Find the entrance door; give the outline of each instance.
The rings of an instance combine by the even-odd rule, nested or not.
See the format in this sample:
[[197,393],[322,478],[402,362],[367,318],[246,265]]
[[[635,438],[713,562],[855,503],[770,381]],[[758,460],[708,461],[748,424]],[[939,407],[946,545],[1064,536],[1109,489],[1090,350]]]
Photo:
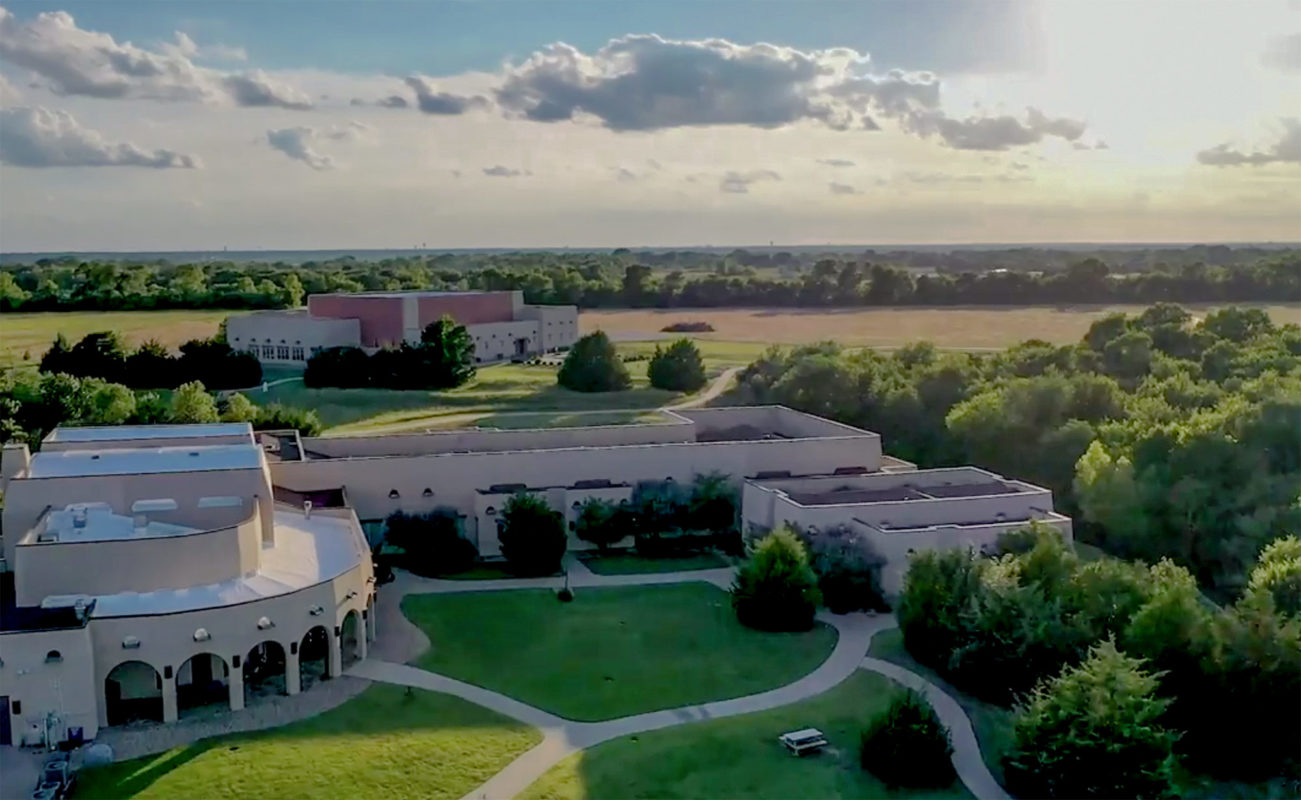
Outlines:
[[527,338],[517,338],[515,341],[516,356],[523,356],[527,354],[528,340]]
[[12,745],[12,737],[9,698],[8,696],[0,696],[0,746],[5,746]]

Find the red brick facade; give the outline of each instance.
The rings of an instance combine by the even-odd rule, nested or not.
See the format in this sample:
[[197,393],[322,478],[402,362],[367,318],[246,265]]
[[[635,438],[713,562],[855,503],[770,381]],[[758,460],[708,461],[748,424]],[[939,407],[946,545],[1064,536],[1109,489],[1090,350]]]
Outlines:
[[495,322],[507,322],[513,319],[512,294],[508,291],[476,294],[433,296],[419,296],[418,301],[419,324],[421,329],[440,318],[445,314],[450,316],[463,326]]
[[[362,347],[379,347],[400,342],[404,339],[404,297],[400,295],[324,294],[308,296],[308,307],[311,317],[343,319],[354,318],[360,320],[360,339]],[[486,292],[470,294],[417,295],[418,326],[420,330],[447,313],[460,324],[470,325],[513,320],[513,305],[511,292]]]

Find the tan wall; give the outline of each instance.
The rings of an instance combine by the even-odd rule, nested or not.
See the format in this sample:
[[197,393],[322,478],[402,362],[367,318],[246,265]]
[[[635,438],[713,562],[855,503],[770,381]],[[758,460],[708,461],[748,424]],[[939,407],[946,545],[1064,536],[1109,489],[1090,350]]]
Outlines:
[[225,581],[253,573],[258,569],[262,535],[260,517],[251,512],[249,517],[238,525],[182,535],[78,542],[35,543],[30,536],[16,547],[14,563],[16,603],[21,606],[36,606],[49,595],[78,594],[96,595],[186,588]]
[[[61,723],[54,732],[55,741],[65,739],[67,727],[82,727],[87,738],[95,737],[99,724],[98,708],[99,700],[95,687],[91,639],[87,627],[66,630],[12,632],[0,634],[0,654],[5,664],[0,670],[0,695],[8,695],[11,704],[18,701],[22,712],[11,717],[13,740],[17,746],[33,726],[43,730],[45,717],[51,711],[59,716]],[[45,659],[50,651],[58,651],[63,658],[61,662],[49,663]]]
[[869,523],[899,527],[910,527],[995,521],[1002,517],[1011,520],[1022,520],[1053,511],[1052,495],[1047,489],[1035,493],[889,502],[876,502],[813,506],[801,506],[779,493],[771,493],[770,512],[754,490],[745,493],[745,521],[772,528],[787,522],[803,528],[812,526],[825,527],[857,518]]
[[[613,486],[587,489],[571,489],[564,487],[552,487],[526,493],[541,498],[554,510],[561,512],[570,550],[583,550],[592,549],[596,546],[577,538],[573,526],[581,512],[573,506],[580,505],[589,498],[598,498],[617,503],[630,498],[633,490],[632,486]],[[477,544],[481,556],[490,557],[501,555],[501,549],[497,531],[497,521],[513,493],[475,494],[473,514],[467,515],[467,536]],[[613,546],[631,546],[631,535]],[[495,514],[488,514],[490,508]]]
[[41,452],[54,452],[74,450],[137,449],[149,449],[169,447],[229,445],[252,444],[251,430],[244,433],[221,436],[136,439],[128,439],[88,442],[65,442],[48,439],[41,444]]
[[[138,500],[167,498],[175,500],[180,509],[197,509],[199,498],[215,496],[236,496],[272,500],[269,472],[264,469],[219,470],[150,474],[30,478],[11,481],[6,493],[3,520],[5,557],[12,564],[17,541],[35,526],[47,507],[61,509],[70,504],[85,502],[108,503],[115,513],[130,516],[132,504]],[[262,506],[264,532],[271,530],[272,503],[266,502]]]
[[[380,519],[397,510],[407,510],[409,499],[420,498],[425,487],[433,488],[436,504],[449,505],[470,516],[474,516],[476,490],[496,484],[519,483],[532,487],[569,486],[581,480],[600,479],[627,484],[669,478],[688,483],[697,473],[722,472],[737,481],[761,471],[788,470],[795,474],[827,474],[842,466],[860,464],[879,448],[879,438],[862,436],[820,440],[778,440],[698,444],[682,443],[510,452],[483,452],[360,459],[333,459],[272,463],[271,468],[276,484],[293,488],[343,485],[361,519]],[[391,490],[398,491],[398,499],[389,499]]]
[[540,337],[538,344],[540,350],[547,352],[571,346],[578,339],[578,309],[574,306],[561,306],[529,305],[521,308],[517,313],[517,318],[537,320]]
[[[303,312],[264,311],[229,316],[227,323],[227,339],[235,350],[248,350],[250,344],[258,344],[257,356],[264,361],[292,363],[292,347],[303,347],[305,358],[310,358],[314,349],[342,346],[360,347],[360,322],[355,319],[314,318]],[[280,359],[278,349],[274,358],[266,358],[262,348],[268,344],[274,347],[284,346],[290,347],[291,359]]]
[[665,424],[588,426],[573,428],[502,430],[464,430],[428,433],[369,436],[307,437],[301,440],[305,450],[332,457],[407,456],[462,452],[490,452],[572,447],[605,447],[624,445],[694,442],[694,429],[689,423],[673,422],[666,417]]
[[503,322],[484,323],[467,326],[467,332],[475,342],[475,355],[476,363],[490,363],[517,357],[516,339],[527,339],[524,355],[530,355],[540,352],[538,323],[534,321],[511,321]]

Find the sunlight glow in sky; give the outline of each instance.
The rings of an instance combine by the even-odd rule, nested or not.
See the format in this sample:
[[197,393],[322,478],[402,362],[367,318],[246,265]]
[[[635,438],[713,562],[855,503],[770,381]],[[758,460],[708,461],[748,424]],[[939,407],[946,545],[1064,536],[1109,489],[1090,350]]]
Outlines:
[[0,251],[402,247],[653,246],[854,243],[1296,241],[1301,231],[1301,4],[1295,0],[991,1],[838,2],[460,0],[456,2],[60,3],[0,0]]

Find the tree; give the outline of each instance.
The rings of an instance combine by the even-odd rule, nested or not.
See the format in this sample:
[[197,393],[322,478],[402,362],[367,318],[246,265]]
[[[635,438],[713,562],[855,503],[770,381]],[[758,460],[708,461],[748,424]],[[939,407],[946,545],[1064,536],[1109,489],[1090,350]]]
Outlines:
[[805,548],[795,533],[785,527],[767,535],[756,544],[746,561],[738,569],[731,593],[733,606],[741,623],[752,628],[771,631],[800,631],[812,628],[816,610],[821,601],[815,574],[809,564]]
[[421,333],[421,344],[418,349],[425,375],[424,388],[450,388],[462,385],[473,377],[476,372],[474,357],[475,349],[474,343],[465,326],[456,324],[451,317],[444,315],[441,319],[428,325]]
[[838,614],[861,610],[888,610],[880,583],[880,569],[886,561],[862,534],[846,525],[838,525],[822,529],[802,531],[801,538],[809,553],[811,566],[818,579],[818,586],[824,603],[829,610]]
[[726,534],[736,528],[739,505],[738,493],[725,473],[712,472],[694,475],[689,497],[686,502],[684,525],[692,529],[709,531],[716,534]]
[[244,394],[234,393],[225,399],[225,407],[221,412],[221,421],[226,422],[253,422],[257,419],[259,410]]
[[67,357],[67,371],[80,377],[91,377],[118,383],[124,379],[127,356],[126,349],[121,338],[115,331],[89,333],[73,346]]
[[424,514],[407,514],[400,511],[392,513],[386,520],[384,542],[402,550],[401,566],[415,574],[428,577],[461,573],[468,569],[477,558],[477,551],[473,544],[461,535],[461,515],[453,508],[443,506]]
[[511,571],[519,575],[532,576],[550,575],[559,571],[567,546],[567,538],[562,515],[549,507],[543,499],[523,492],[511,496],[501,511],[498,536],[502,553]]
[[39,371],[45,373],[70,373],[69,354],[71,349],[67,339],[62,333],[58,333],[52,343],[50,347],[42,357],[39,363]]
[[1157,677],[1143,670],[1143,661],[1123,655],[1110,640],[1093,647],[1084,662],[1039,685],[1017,711],[1014,726],[1015,745],[1004,762],[1009,789],[1018,796],[1048,798],[1162,798],[1172,795],[1172,748],[1177,736],[1160,724],[1167,702],[1156,697]]
[[171,420],[180,423],[206,423],[220,421],[216,403],[212,395],[208,393],[201,382],[193,381],[180,385],[173,394],[171,405]]
[[921,694],[910,688],[896,693],[886,710],[877,715],[860,735],[860,764],[889,787],[940,788],[951,784],[956,776],[950,759],[953,751],[948,730],[941,722],[933,709]]
[[706,379],[703,362],[699,350],[693,341],[684,337],[674,342],[664,349],[657,345],[648,366],[648,377],[652,387],[673,391],[696,391],[705,385]]
[[179,380],[177,359],[172,356],[165,347],[156,340],[151,339],[144,342],[132,353],[127,357],[125,365],[125,384],[133,388],[175,388]]
[[1262,592],[1270,595],[1277,610],[1284,614],[1295,617],[1301,616],[1301,537],[1289,536],[1271,542],[1261,553],[1257,565],[1252,572],[1248,588],[1248,592]]
[[577,340],[569,352],[557,375],[557,382],[562,387],[581,392],[602,392],[626,390],[631,384],[631,379],[613,344],[603,331],[597,331]]
[[627,521],[627,513],[613,502],[592,496],[583,502],[575,525],[575,532],[578,539],[594,544],[603,552],[613,544],[631,534]]
[[320,350],[308,360],[303,376],[304,383],[308,388],[330,387],[351,388],[364,387],[371,384],[371,372],[370,359],[364,351],[356,347],[333,347]]
[[262,368],[257,358],[248,352],[233,350],[226,342],[215,339],[202,340],[189,340],[180,347],[181,354],[176,369],[182,378],[192,381],[200,381],[212,389],[235,389],[256,386],[262,382]]

